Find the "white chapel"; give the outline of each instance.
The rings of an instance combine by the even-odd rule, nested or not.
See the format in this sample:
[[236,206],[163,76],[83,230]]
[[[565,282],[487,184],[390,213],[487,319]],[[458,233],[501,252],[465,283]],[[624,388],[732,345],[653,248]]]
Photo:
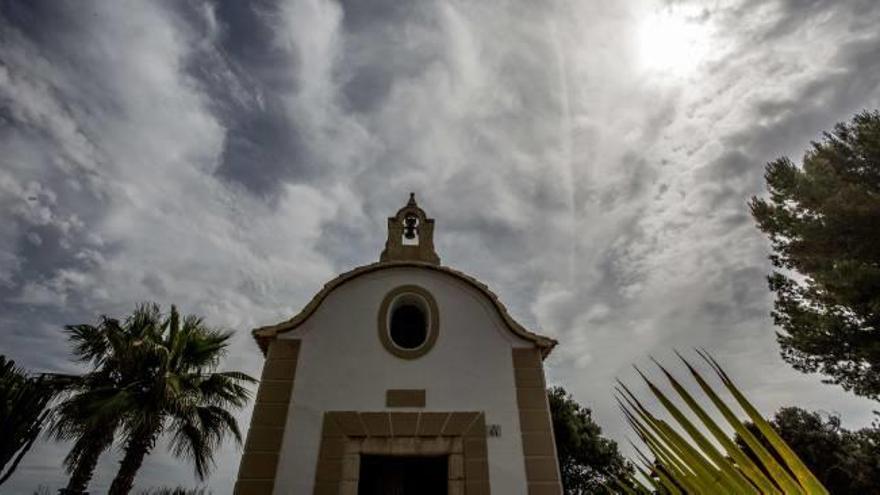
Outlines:
[[557,341],[531,332],[515,321],[489,287],[472,277],[441,264],[433,243],[435,224],[410,196],[409,202],[388,220],[388,239],[378,262],[347,271],[327,283],[298,314],[287,321],[253,330],[253,335],[266,358],[234,492],[241,495],[560,495],[562,491],[544,379],[543,362]]

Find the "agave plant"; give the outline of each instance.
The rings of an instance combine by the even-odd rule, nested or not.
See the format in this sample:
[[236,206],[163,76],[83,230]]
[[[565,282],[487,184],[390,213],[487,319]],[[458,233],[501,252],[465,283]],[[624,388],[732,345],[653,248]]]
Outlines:
[[696,351],[711,368],[766,441],[762,442],[722,399],[690,362],[677,353],[703,392],[724,419],[743,440],[754,456],[738,446],[699,403],[666,368],[654,361],[679,397],[698,421],[694,422],[653,382],[637,368],[639,374],[679,428],[652,414],[623,383],[618,381],[617,400],[628,422],[654,459],[634,444],[638,459],[636,466],[642,479],[619,480],[615,488],[624,493],[701,494],[784,494],[827,495],[828,491],[745,397],[713,357],[704,351]]

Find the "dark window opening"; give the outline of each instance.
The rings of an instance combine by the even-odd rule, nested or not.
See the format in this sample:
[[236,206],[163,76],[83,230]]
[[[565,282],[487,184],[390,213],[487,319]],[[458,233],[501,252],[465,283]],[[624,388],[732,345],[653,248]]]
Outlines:
[[390,322],[390,336],[395,345],[404,349],[414,349],[419,347],[426,341],[427,335],[427,325],[425,312],[416,305],[404,303],[393,309]]
[[420,457],[394,456],[361,455],[360,470],[358,486],[358,495],[448,495],[448,456]]

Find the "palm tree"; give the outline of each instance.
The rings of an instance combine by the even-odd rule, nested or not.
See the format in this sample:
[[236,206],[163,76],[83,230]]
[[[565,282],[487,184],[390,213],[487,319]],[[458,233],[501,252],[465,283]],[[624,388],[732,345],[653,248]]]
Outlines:
[[50,413],[49,405],[57,391],[47,383],[45,379],[39,376],[30,376],[21,369],[16,367],[13,361],[0,354],[0,440],[0,486],[9,479],[23,457],[31,447],[45,424]]
[[245,373],[232,371],[220,372],[214,371],[227,350],[232,334],[206,327],[201,318],[192,315],[181,318],[173,305],[169,316],[163,321],[160,332],[154,334],[142,348],[136,364],[138,370],[124,388],[120,388],[103,406],[120,412],[120,425],[125,433],[124,455],[119,470],[110,487],[110,495],[129,494],[139,468],[162,434],[170,434],[172,454],[192,461],[198,478],[203,481],[213,466],[213,454],[229,433],[240,445],[241,435],[235,418],[229,410],[244,407],[250,395],[245,385],[257,382]]
[[255,382],[250,376],[236,372],[213,373],[226,350],[231,334],[205,327],[201,319],[194,316],[184,317],[182,327],[176,308],[172,306],[170,314],[164,316],[157,304],[142,304],[123,322],[102,316],[98,325],[75,325],[66,327],[75,354],[80,361],[92,364],[92,371],[82,376],[56,375],[56,379],[68,387],[70,394],[56,409],[58,413],[52,431],[56,438],[75,441],[65,463],[72,475],[64,494],[83,494],[100,456],[111,445],[117,433],[123,433],[125,455],[110,493],[129,493],[140,464],[163,432],[172,434],[173,454],[194,460],[197,474],[202,479],[210,471],[213,453],[229,431],[240,443],[240,434],[235,420],[227,408],[244,406],[249,396],[244,384]]
[[141,371],[139,364],[144,354],[143,350],[161,331],[162,321],[158,306],[145,304],[138,307],[124,323],[102,315],[97,325],[83,324],[64,327],[77,361],[91,365],[92,370],[84,375],[52,375],[53,381],[66,391],[66,398],[56,406],[50,434],[58,440],[75,442],[72,448],[63,463],[71,476],[66,488],[60,491],[65,495],[78,495],[85,492],[101,454],[112,445],[123,411],[113,405],[112,399],[119,390],[125,388]]

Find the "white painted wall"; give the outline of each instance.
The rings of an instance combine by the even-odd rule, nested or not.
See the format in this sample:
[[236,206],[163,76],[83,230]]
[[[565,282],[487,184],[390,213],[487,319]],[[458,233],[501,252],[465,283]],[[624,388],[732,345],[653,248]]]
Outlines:
[[[511,353],[511,347],[527,347],[532,345],[510,333],[489,300],[464,282],[444,273],[422,269],[397,267],[370,273],[347,282],[331,293],[312,316],[296,330],[278,337],[302,339],[292,399],[278,467],[275,494],[305,495],[312,494],[323,413],[329,410],[384,411],[386,389],[426,389],[427,404],[421,411],[485,411],[487,424],[501,425],[502,436],[488,438],[491,489],[494,494],[523,495],[527,492]],[[403,284],[415,284],[427,289],[435,297],[440,314],[440,335],[431,351],[416,360],[400,359],[388,353],[379,340],[377,328],[378,310],[385,293]]]

